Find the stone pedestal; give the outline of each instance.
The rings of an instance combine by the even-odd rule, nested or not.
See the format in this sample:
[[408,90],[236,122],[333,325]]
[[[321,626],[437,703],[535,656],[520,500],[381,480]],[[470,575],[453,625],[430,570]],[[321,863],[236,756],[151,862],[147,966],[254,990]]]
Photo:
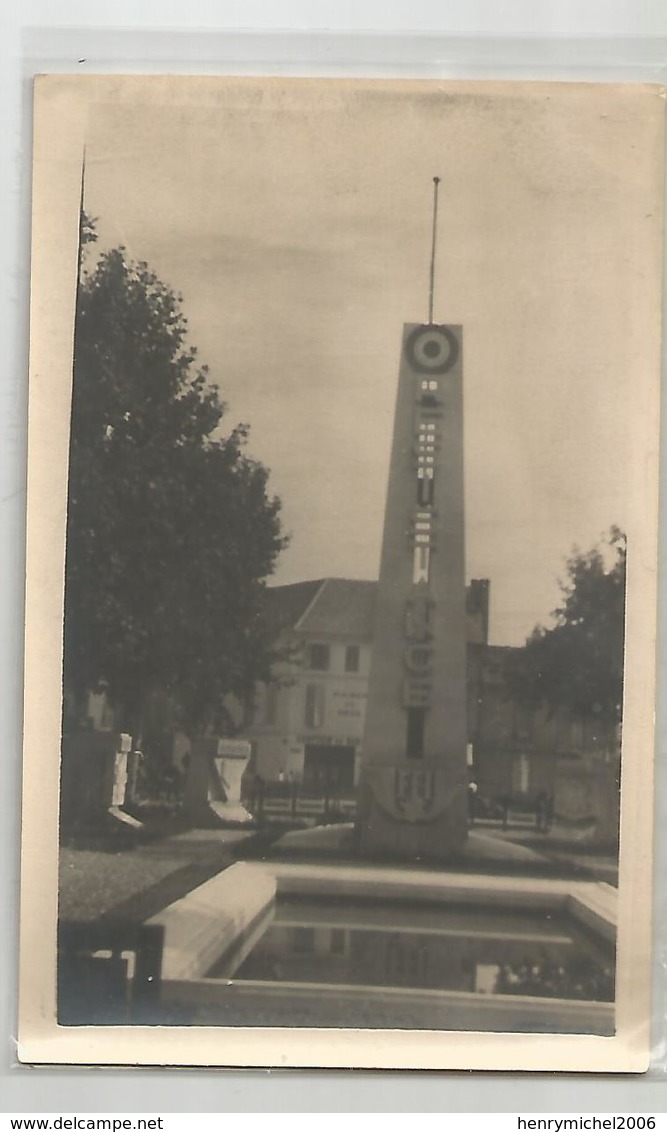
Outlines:
[[592,837],[596,843],[613,845],[618,842],[620,814],[620,767],[618,757],[607,762],[602,759],[559,759],[556,772],[555,793],[555,817],[574,823],[590,822],[593,830]]
[[134,829],[141,829],[143,825],[123,809],[127,802],[128,760],[131,756],[132,740],[128,734],[115,732],[91,731],[63,736],[62,750],[60,818],[62,829],[72,830],[100,822],[110,817],[116,822]]
[[252,816],[241,803],[241,785],[244,772],[250,759],[251,751],[250,743],[244,740],[219,739],[214,737],[196,740],[192,746],[185,791],[184,807],[188,815],[195,824],[204,826],[247,823],[252,821]]

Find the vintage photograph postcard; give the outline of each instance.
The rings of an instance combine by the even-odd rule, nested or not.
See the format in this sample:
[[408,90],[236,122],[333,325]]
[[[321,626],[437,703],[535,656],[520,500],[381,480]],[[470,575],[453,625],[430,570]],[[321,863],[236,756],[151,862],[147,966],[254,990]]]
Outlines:
[[23,830],[19,1057],[29,1063],[493,1069],[642,1072],[649,1059],[662,239],[664,89],[637,85],[57,75],[35,81]]

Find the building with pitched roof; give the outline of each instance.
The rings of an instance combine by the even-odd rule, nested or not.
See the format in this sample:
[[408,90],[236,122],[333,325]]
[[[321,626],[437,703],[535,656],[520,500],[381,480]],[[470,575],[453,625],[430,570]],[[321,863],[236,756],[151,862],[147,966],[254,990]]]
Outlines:
[[[257,686],[252,724],[242,734],[252,742],[254,770],[267,784],[281,779],[299,783],[304,793],[353,796],[359,776],[378,582],[336,578],[325,578],[268,589],[267,615],[273,633],[289,657],[276,666],[273,682]],[[467,585],[467,713],[469,768],[483,800],[511,798],[513,805],[530,809],[541,794],[556,798],[557,813],[575,820],[594,819],[611,842],[618,819],[618,746],[615,736],[601,732],[597,721],[577,719],[566,712],[550,713],[546,705],[527,708],[514,700],[507,690],[504,665],[513,648],[488,644],[490,585],[486,579],[474,579]]]
[[[243,732],[253,743],[255,771],[265,780],[294,778],[310,789],[350,791],[358,781],[367,695],[377,582],[337,578],[326,578],[268,589],[268,617],[274,634],[289,658],[276,666],[272,683],[258,686],[252,725]],[[487,645],[489,583],[485,580],[473,580],[467,588],[467,604],[469,649],[477,650]]]

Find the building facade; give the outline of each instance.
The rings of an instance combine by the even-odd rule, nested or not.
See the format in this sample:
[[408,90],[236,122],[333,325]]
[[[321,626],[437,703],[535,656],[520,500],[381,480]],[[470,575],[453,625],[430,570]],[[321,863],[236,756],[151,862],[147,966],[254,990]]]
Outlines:
[[[377,582],[332,578],[273,588],[268,591],[269,619],[286,659],[275,667],[273,683],[258,685],[252,726],[243,733],[252,741],[255,772],[267,781],[293,779],[307,789],[352,792],[358,783],[367,698]],[[485,644],[488,632],[488,581],[475,579],[467,588],[468,639],[480,648]]]
[[[252,742],[254,771],[266,782],[292,781],[305,793],[353,795],[359,781],[377,586],[377,582],[328,578],[269,589],[269,618],[285,657],[275,668],[274,681],[257,687],[252,724],[243,734]],[[513,806],[531,810],[540,794],[553,798],[557,814],[572,821],[595,820],[612,840],[618,823],[620,737],[616,729],[605,729],[595,718],[579,719],[565,712],[550,713],[546,706],[528,709],[509,696],[505,675],[506,662],[513,649],[488,644],[490,582],[474,578],[466,588],[467,638],[467,725],[469,778],[476,783],[479,799],[498,802],[510,798]]]
[[285,659],[275,666],[273,683],[258,685],[252,726],[246,736],[252,740],[255,770],[266,780],[293,779],[314,790],[352,791],[358,779],[361,735],[363,727],[370,658],[375,583],[328,578],[268,590],[269,616]]
[[585,821],[593,818],[609,827],[608,837],[612,838],[618,821],[620,790],[620,728],[606,724],[596,715],[581,717],[564,710],[552,711],[545,704],[528,708],[509,696],[505,674],[507,659],[513,650],[509,647],[487,646],[482,649],[468,648],[469,739],[474,753],[474,774],[480,793],[489,798],[511,797],[513,804],[531,807],[539,795],[552,797],[557,814],[572,821]]

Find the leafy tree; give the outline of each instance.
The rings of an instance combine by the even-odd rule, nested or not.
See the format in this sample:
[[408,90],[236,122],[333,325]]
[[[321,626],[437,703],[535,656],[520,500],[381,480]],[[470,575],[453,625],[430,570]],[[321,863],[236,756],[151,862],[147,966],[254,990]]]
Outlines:
[[[248,427],[240,424],[223,437],[218,430],[226,408],[205,367],[196,367],[196,351],[186,345],[187,326],[179,298],[142,263],[130,263],[121,248],[104,253],[92,270],[82,273],[78,293],[75,335],[66,570],[65,685],[76,697],[103,683],[125,729],[138,735],[145,699],[157,689],[168,694],[179,707],[183,727],[193,735],[209,726],[230,727],[223,702],[230,693],[245,701],[257,680],[268,675],[270,648],[262,614],[265,582],[285,541],[280,534],[279,500],[267,494],[267,470],[244,453]],[[85,218],[81,242],[94,241],[94,224]]]
[[87,244],[97,242],[96,219],[88,216],[83,209],[80,214],[79,233],[79,238],[80,254],[79,265],[82,266],[84,251]]
[[605,549],[596,546],[585,554],[575,550],[567,562],[567,576],[561,587],[564,602],[553,614],[556,623],[550,628],[537,626],[522,649],[513,651],[508,657],[506,673],[509,691],[518,701],[531,706],[544,702],[552,713],[562,708],[579,717],[596,717],[601,727],[611,730],[620,722],[622,709],[626,558],[626,536],[616,527],[611,527]]

